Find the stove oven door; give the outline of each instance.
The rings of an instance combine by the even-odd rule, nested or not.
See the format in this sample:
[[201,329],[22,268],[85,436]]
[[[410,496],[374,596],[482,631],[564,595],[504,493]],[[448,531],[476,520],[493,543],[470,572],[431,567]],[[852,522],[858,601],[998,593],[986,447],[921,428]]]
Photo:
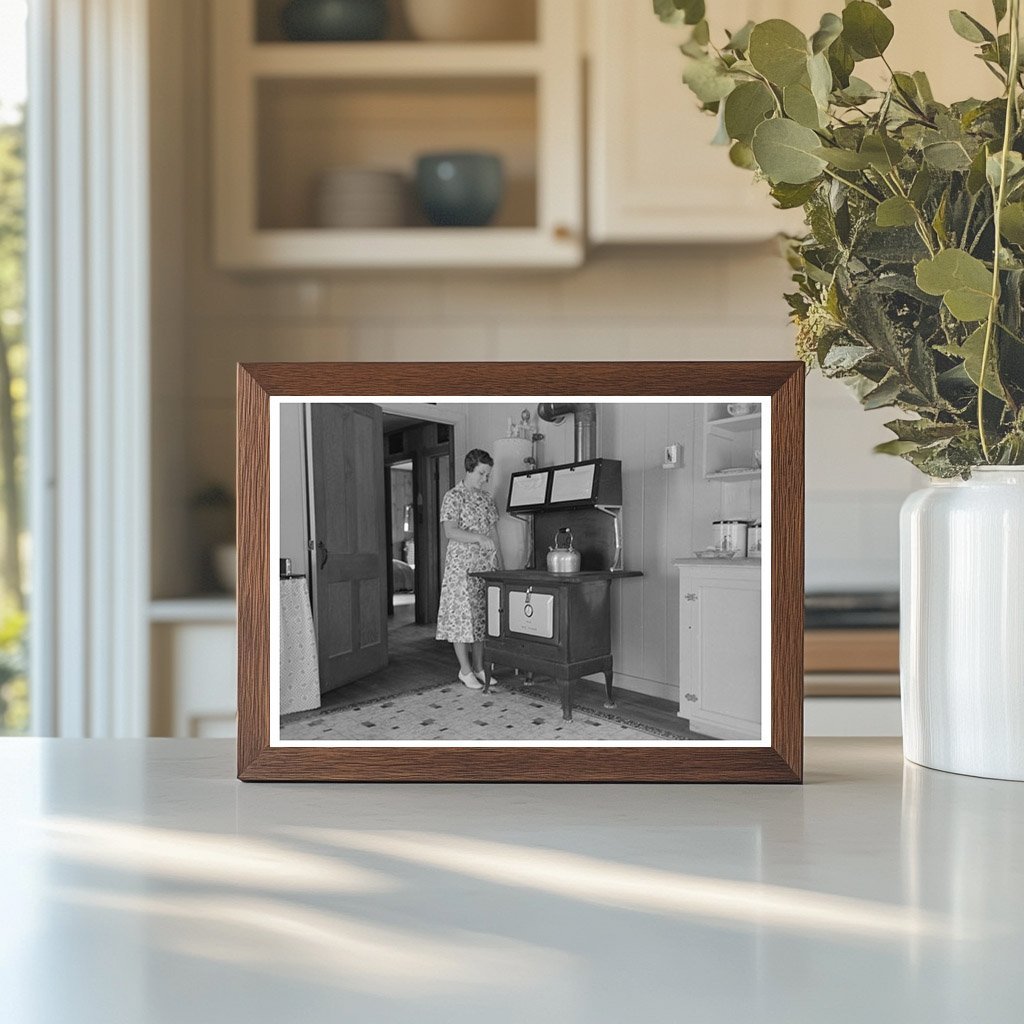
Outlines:
[[509,638],[552,644],[558,644],[560,640],[558,633],[558,603],[560,599],[559,591],[532,587],[510,586],[506,589],[506,616],[507,634]]

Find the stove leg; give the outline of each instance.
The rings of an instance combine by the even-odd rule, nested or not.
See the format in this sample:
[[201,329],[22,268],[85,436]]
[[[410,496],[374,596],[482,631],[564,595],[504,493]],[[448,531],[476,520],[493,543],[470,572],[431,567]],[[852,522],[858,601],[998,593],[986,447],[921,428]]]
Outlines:
[[533,684],[534,674],[531,670],[525,673],[524,686],[532,686]]
[[484,667],[485,681],[483,691],[484,694],[489,693],[495,666],[495,663],[491,662],[485,662]]
[[616,708],[613,687],[613,673],[612,669],[604,670],[607,699],[603,706],[606,708]]
[[573,693],[575,680],[569,679],[567,680],[559,680],[559,684],[563,717],[563,721],[572,721],[573,697]]

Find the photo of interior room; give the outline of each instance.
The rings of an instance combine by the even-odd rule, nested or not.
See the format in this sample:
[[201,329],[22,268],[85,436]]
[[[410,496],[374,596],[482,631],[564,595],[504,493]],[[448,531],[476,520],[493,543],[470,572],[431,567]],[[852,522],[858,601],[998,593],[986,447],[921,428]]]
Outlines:
[[[279,560],[283,603],[280,640],[280,741],[294,742],[434,740],[757,741],[762,737],[761,403],[684,401],[583,403],[442,402],[425,405],[279,401]],[[469,566],[481,625],[460,666],[444,606],[455,553],[447,495],[474,494],[493,511],[494,556]]]

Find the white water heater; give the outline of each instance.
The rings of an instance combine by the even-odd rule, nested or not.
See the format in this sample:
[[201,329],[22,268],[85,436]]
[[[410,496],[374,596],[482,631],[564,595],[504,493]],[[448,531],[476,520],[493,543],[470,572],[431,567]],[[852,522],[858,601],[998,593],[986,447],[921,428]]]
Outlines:
[[510,569],[521,569],[526,565],[528,557],[528,528],[526,522],[508,515],[507,510],[509,479],[512,473],[530,469],[531,463],[527,461],[533,454],[533,443],[523,438],[504,437],[496,440],[491,451],[494,461],[491,483],[494,500],[500,515],[497,526],[505,568]]

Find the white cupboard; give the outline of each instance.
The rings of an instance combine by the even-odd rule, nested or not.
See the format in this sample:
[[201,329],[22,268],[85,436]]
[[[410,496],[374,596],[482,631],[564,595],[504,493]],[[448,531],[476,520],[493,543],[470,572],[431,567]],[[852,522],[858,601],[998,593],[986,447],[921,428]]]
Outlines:
[[761,737],[762,678],[761,649],[761,565],[759,560],[710,560],[682,559],[675,562],[679,572],[680,653],[679,657],[680,717],[688,719],[692,730],[718,739],[753,740]]
[[[783,231],[799,231],[803,223],[800,211],[776,211],[764,183],[755,183],[750,173],[730,164],[727,148],[710,145],[716,130],[715,120],[699,111],[696,101],[681,79],[684,62],[677,46],[688,37],[689,27],[663,25],[653,13],[650,3],[615,0],[590,0],[588,135],[589,232],[592,242],[722,242],[767,239]],[[732,0],[727,4],[709,4],[709,18],[715,38],[726,28],[739,28],[749,19],[787,16],[806,29],[824,9],[819,0]]]
[[[584,241],[581,47],[577,5],[560,0],[537,0],[534,38],[481,42],[424,42],[400,35],[373,42],[295,42],[282,38],[274,0],[219,0],[211,5],[212,57],[213,242],[217,266],[235,270],[364,267],[573,267],[582,262]],[[431,227],[415,199],[414,176],[419,155],[479,150],[500,156],[503,168],[503,199],[493,222],[486,227]],[[387,218],[374,227],[327,227],[315,198],[333,175],[390,171],[391,187],[406,192],[400,227]]]

